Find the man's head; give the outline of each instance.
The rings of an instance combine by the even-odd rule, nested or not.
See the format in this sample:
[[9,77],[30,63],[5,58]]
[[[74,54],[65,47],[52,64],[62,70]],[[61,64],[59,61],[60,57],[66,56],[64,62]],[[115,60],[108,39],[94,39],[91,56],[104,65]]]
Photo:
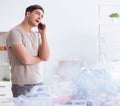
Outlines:
[[40,9],[44,14],[44,9],[39,5],[30,5],[30,6],[26,8],[25,14],[25,16],[27,12],[32,12],[37,9]]
[[26,8],[25,15],[24,23],[25,22],[26,22],[31,26],[33,27],[38,25],[41,21],[41,20],[43,17],[44,13],[44,9],[39,5],[30,5],[30,6]]

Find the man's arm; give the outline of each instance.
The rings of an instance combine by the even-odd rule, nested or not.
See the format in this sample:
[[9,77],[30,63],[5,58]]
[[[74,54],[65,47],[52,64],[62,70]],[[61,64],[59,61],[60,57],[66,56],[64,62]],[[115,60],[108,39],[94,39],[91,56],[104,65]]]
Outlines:
[[42,41],[39,47],[39,56],[41,60],[46,61],[49,59],[50,53],[49,46],[47,41],[46,32],[46,25],[42,23],[43,27],[44,28],[40,29],[38,27],[39,32],[41,36],[41,41]]
[[28,65],[33,64],[35,64],[41,62],[42,60],[38,57],[37,56],[35,57],[29,54],[29,53],[26,49],[23,44],[17,43],[19,44],[13,44],[11,47],[12,50],[20,61],[24,64],[30,64]]

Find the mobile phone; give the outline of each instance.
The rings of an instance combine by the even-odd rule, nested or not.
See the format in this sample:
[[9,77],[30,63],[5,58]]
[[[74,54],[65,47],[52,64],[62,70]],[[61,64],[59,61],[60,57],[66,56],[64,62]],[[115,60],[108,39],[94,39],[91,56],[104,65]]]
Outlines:
[[38,28],[42,30],[43,28],[43,26],[40,22],[38,25]]

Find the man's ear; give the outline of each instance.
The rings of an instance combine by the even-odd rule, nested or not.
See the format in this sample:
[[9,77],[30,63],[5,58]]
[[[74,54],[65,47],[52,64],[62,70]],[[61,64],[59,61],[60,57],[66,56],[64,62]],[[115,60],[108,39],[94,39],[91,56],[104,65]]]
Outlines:
[[30,12],[28,12],[27,11],[26,16],[29,16],[30,14]]

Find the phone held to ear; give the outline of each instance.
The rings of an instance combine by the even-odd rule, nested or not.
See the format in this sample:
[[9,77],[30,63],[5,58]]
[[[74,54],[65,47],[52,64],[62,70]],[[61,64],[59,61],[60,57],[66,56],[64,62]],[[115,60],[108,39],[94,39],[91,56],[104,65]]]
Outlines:
[[43,28],[43,26],[40,22],[38,25],[38,28],[42,30]]

